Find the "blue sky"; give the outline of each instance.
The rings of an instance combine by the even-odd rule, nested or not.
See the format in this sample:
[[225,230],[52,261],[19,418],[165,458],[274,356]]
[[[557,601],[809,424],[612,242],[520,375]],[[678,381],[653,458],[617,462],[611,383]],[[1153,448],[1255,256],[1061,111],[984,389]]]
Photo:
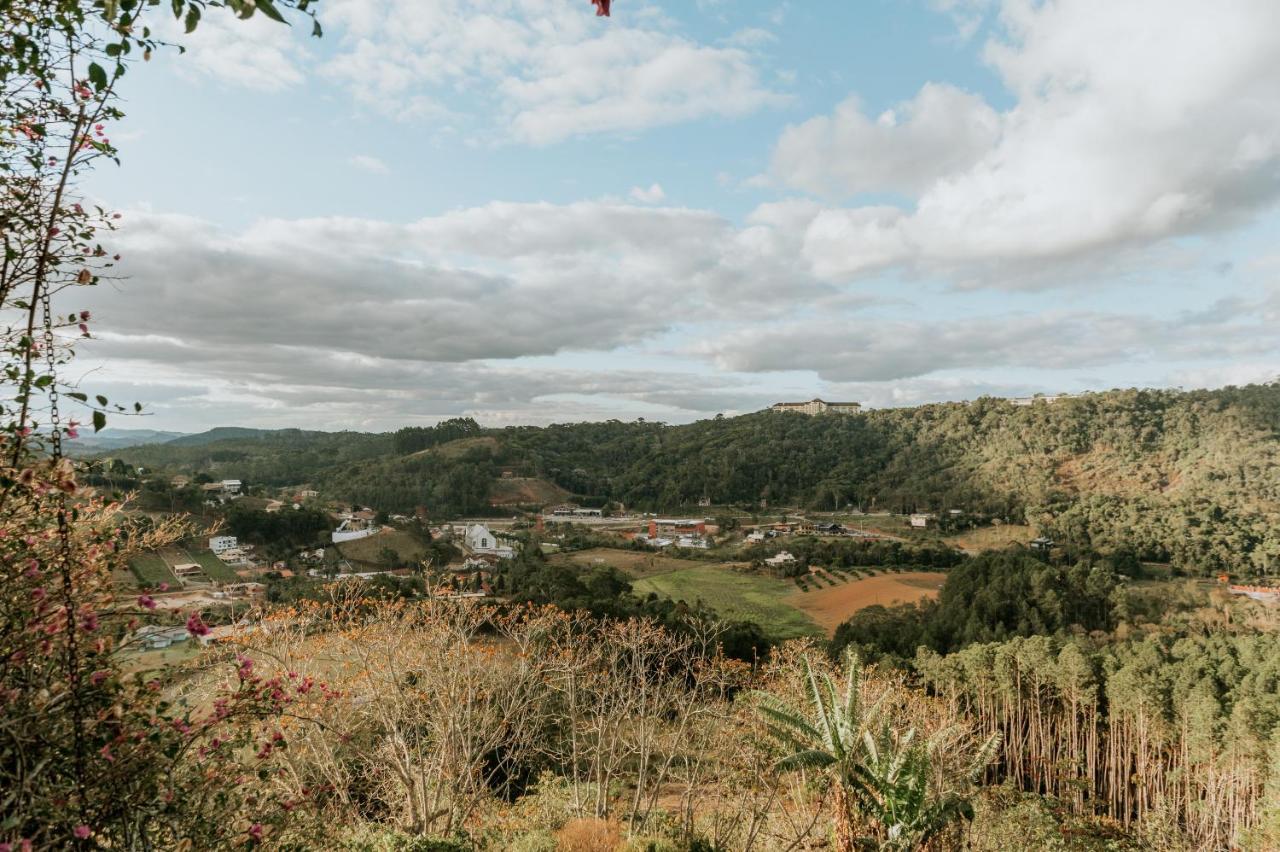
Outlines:
[[324,39],[308,39],[305,29],[210,15],[187,47],[129,70],[125,121],[110,131],[123,150],[123,167],[99,170],[83,190],[126,212],[119,237],[127,279],[91,298],[98,339],[84,349],[89,384],[149,405],[145,427],[195,430],[218,424],[384,429],[464,414],[495,424],[641,416],[675,422],[757,409],[779,398],[854,398],[873,405],[1126,386],[1209,386],[1270,378],[1280,371],[1275,203],[1280,182],[1280,10],[1261,0],[1105,3],[1100,0],[863,0],[846,3],[615,0],[613,18],[596,19],[587,0],[323,0]]

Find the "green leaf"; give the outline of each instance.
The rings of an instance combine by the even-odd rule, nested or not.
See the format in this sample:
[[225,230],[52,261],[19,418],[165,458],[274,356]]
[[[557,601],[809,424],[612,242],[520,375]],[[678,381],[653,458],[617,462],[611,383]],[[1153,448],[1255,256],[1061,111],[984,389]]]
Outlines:
[[105,396],[101,395],[97,395],[96,399],[99,405],[104,406],[108,405],[108,400]]
[[260,10],[269,18],[278,22],[284,23],[288,23],[281,13],[276,9],[272,0],[256,0],[256,7]]
[[189,34],[197,28],[201,16],[199,7],[191,4],[188,9],[185,21],[185,32]]
[[105,413],[98,411],[94,411],[92,417],[94,433],[101,431],[105,427],[107,419]]
[[101,91],[105,89],[108,84],[106,71],[98,64],[95,62],[89,64],[88,73],[89,79],[93,84],[97,91]]
[[87,395],[81,392],[67,392],[65,395],[73,399],[75,399],[81,402],[87,402]]

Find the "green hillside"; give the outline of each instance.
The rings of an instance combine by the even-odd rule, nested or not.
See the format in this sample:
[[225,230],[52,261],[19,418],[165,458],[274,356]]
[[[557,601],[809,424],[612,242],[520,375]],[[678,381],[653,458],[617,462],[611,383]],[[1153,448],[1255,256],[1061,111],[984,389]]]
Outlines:
[[619,500],[630,508],[675,511],[709,496],[716,504],[909,511],[961,509],[969,515],[1026,523],[1069,547],[1107,551],[1131,548],[1137,557],[1201,571],[1280,569],[1280,440],[1280,384],[1192,392],[1121,390],[1022,407],[997,399],[872,411],[854,416],[809,416],[769,412],[676,425],[620,421],[486,430],[468,419],[381,435],[284,431],[191,447],[167,444],[120,453],[136,465],[230,476],[269,486],[313,481],[328,494],[396,512],[426,506],[436,518],[489,511],[494,482],[513,465],[525,476],[543,478],[590,505]]

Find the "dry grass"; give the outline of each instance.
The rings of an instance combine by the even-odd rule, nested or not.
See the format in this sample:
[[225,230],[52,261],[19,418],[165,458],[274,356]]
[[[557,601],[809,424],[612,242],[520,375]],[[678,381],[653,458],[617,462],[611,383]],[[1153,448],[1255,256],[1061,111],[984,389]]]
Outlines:
[[556,835],[556,849],[560,852],[612,852],[622,846],[622,832],[619,823],[595,819],[584,818],[572,820],[564,825]]
[[367,538],[341,543],[337,547],[342,556],[354,562],[374,564],[379,562],[382,551],[386,548],[394,550],[401,559],[407,562],[415,560],[425,551],[424,546],[407,533],[385,526],[380,532]]
[[787,599],[787,603],[807,614],[829,634],[860,609],[877,604],[884,605],[915,602],[922,599],[936,597],[946,577],[942,572],[910,572],[899,574],[883,574],[830,587],[820,587],[810,592],[792,592]]
[[999,526],[983,527],[948,537],[943,540],[968,552],[975,553],[990,550],[1001,550],[1016,542],[1024,544],[1035,538],[1035,532],[1030,526],[1013,524]]
[[[565,554],[556,557],[572,565],[584,567],[612,566],[632,577],[641,578],[659,575],[681,570],[706,566],[706,562],[669,557],[659,552],[651,552],[604,548],[594,548]],[[726,563],[727,568],[736,565]]]
[[489,502],[494,505],[515,504],[550,504],[566,502],[570,493],[545,479],[518,477],[494,480],[488,495]]

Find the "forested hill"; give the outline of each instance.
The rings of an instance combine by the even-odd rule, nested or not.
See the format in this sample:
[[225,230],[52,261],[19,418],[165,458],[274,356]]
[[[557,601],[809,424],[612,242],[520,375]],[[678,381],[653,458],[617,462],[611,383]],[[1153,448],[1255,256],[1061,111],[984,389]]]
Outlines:
[[116,454],[135,464],[225,475],[268,486],[313,482],[328,493],[393,511],[425,505],[435,516],[488,510],[503,471],[517,478],[542,478],[592,504],[618,500],[629,507],[673,511],[707,497],[717,504],[908,510],[960,509],[1022,521],[1065,543],[1105,550],[1131,546],[1146,558],[1167,559],[1201,569],[1280,566],[1280,383],[1205,391],[1114,391],[1022,407],[997,399],[814,417],[770,412],[679,425],[621,421],[487,430],[467,419],[385,435],[286,431],[195,446],[159,445]]

